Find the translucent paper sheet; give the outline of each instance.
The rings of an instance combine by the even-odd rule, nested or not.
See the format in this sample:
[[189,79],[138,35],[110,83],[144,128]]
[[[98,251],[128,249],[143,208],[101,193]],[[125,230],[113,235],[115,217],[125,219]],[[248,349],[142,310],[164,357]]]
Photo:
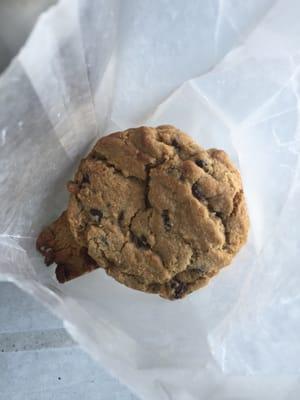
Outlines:
[[[28,42],[0,80],[0,192],[1,200],[0,223],[0,279],[12,281],[38,299],[63,320],[68,331],[89,353],[144,400],[200,400],[300,399],[299,293],[300,281],[300,184],[299,173],[300,133],[299,129],[300,63],[300,3],[296,0],[245,0],[170,1],[64,0],[41,17]],[[202,146],[224,148],[240,168],[244,181],[251,221],[251,234],[248,244],[236,258],[232,266],[224,270],[205,288],[180,301],[171,302],[121,286],[100,270],[63,285],[57,284],[52,269],[46,269],[35,250],[35,239],[41,228],[59,215],[67,201],[65,183],[72,175],[79,161],[96,138],[114,130],[145,124],[155,125],[171,123],[191,134]]]

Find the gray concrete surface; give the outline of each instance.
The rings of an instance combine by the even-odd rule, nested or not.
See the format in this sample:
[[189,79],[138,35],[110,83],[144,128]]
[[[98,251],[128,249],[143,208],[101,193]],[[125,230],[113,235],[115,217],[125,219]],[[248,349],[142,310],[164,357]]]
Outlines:
[[111,376],[78,347],[63,328],[61,321],[56,318],[43,307],[29,296],[10,283],[0,283],[0,400],[137,400],[128,389]]

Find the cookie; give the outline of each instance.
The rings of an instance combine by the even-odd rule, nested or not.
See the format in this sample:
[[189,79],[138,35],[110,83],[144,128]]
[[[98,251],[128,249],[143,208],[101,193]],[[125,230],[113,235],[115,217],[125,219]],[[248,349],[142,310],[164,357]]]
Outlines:
[[118,281],[132,288],[158,294],[169,299],[177,299],[207,284],[210,279],[229,263],[247,239],[248,217],[240,174],[223,151],[212,149],[206,151],[195,143],[189,136],[172,126],[166,125],[155,128],[142,127],[112,134],[100,139],[86,158],[82,160],[73,181],[69,182],[70,201],[62,223],[67,225],[68,234],[72,239],[73,258],[76,253],[76,266],[70,258],[66,275],[73,278],[72,265],[76,276],[89,270],[81,256],[82,252]]
[[57,280],[61,283],[63,283],[95,269],[99,267],[93,259],[88,254],[87,248],[78,246],[70,230],[66,212],[63,212],[61,216],[49,226],[42,231],[39,236],[36,244],[38,249],[44,257],[45,263],[48,266],[54,263],[57,263],[56,274]]

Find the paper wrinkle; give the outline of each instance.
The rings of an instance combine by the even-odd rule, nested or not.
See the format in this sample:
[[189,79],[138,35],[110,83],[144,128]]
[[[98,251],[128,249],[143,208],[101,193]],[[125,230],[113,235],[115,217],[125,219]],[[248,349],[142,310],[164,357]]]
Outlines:
[[[297,335],[299,327],[300,245],[299,241],[300,201],[299,65],[300,5],[296,0],[258,1],[209,0],[201,2],[192,1],[185,5],[180,0],[156,2],[134,0],[130,2],[98,0],[63,0],[40,18],[28,42],[0,80],[0,188],[1,198],[0,229],[0,280],[12,281],[44,304],[64,321],[66,329],[89,353],[143,399],[197,400],[201,397],[219,400],[237,398],[241,392],[247,399],[268,398],[283,400],[298,398],[300,348]],[[67,204],[66,181],[72,176],[80,159],[96,138],[108,132],[141,124],[154,125],[169,123],[187,132],[205,148],[223,148],[241,170],[251,218],[250,239],[230,267],[223,271],[205,288],[179,302],[169,302],[155,296],[134,291],[119,284],[99,270],[63,285],[56,283],[53,267],[46,269],[35,249],[35,239],[41,228],[57,217]]]

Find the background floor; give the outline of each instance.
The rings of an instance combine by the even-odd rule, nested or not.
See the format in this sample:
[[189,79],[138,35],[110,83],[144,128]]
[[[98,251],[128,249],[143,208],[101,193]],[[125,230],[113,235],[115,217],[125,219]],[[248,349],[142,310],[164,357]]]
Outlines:
[[[0,400],[77,400],[131,400],[136,399],[126,388],[113,378],[78,347],[72,340],[64,329],[61,322],[47,311],[44,307],[10,283],[0,283]],[[57,1],[54,0],[0,0],[0,73],[4,70],[25,41],[40,13]]]
[[138,400],[126,388],[113,378],[78,347],[69,336],[64,329],[61,322],[47,311],[44,307],[10,283],[0,283],[0,400],[129,400]]

